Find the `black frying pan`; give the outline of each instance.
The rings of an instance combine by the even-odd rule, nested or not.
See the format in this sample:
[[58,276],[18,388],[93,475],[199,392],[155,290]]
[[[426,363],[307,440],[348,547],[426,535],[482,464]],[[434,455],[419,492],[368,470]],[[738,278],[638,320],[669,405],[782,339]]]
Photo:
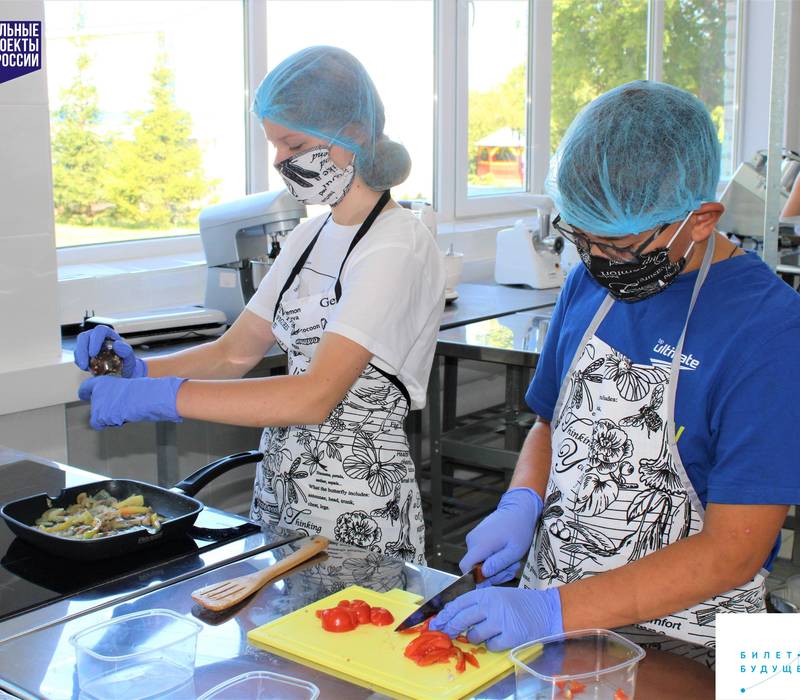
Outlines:
[[[207,465],[169,489],[134,480],[122,479],[110,479],[67,488],[54,498],[44,493],[9,502],[0,508],[0,515],[16,535],[30,544],[57,556],[86,561],[92,561],[127,554],[166,540],[182,536],[193,524],[204,505],[192,496],[212,480],[234,468],[261,460],[263,456],[259,451],[248,451],[227,456]],[[102,488],[119,500],[134,494],[142,494],[145,503],[166,519],[158,530],[138,527],[100,539],[78,540],[64,538],[40,530],[34,523],[48,509],[54,507],[66,507],[75,503],[78,495],[83,492],[93,495]]]

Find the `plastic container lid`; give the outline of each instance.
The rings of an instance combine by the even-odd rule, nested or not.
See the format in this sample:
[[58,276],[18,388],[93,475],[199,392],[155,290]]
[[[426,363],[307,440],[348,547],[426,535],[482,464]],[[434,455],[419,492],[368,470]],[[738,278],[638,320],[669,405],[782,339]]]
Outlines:
[[241,700],[245,697],[249,700],[316,700],[319,695],[319,688],[310,682],[284,675],[266,671],[257,671],[242,674],[220,684],[200,696],[197,700]]

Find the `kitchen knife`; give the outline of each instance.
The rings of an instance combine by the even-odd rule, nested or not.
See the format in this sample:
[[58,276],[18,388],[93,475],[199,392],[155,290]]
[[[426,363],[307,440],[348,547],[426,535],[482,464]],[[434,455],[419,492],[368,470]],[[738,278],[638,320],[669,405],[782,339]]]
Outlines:
[[447,586],[425,602],[398,625],[394,631],[399,632],[422,623],[428,618],[438,613],[448,603],[458,597],[476,588],[478,584],[485,580],[479,564]]

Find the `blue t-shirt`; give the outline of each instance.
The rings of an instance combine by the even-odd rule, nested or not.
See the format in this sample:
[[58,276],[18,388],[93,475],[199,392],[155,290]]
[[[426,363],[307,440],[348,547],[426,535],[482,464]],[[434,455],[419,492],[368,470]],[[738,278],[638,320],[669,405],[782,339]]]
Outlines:
[[[756,255],[747,254],[712,264],[688,325],[676,398],[675,430],[683,429],[677,446],[686,471],[704,507],[708,502],[726,504],[800,504],[800,407],[800,295],[776,276]],[[697,271],[683,274],[667,289],[641,303],[614,303],[595,335],[639,364],[670,362],[685,319]],[[536,371],[525,398],[532,411],[551,421],[558,395],[579,343],[607,292],[594,281],[582,264],[571,272],[559,297]],[[779,546],[779,539],[766,564],[770,566]]]

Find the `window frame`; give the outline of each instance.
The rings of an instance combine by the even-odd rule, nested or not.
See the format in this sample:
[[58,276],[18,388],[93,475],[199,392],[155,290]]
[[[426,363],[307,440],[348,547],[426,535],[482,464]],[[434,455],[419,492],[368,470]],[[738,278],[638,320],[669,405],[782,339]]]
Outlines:
[[[468,167],[467,145],[468,141],[468,28],[470,0],[455,0],[456,12],[452,20],[455,24],[456,46],[451,58],[455,63],[456,104],[452,110],[455,116],[456,138],[453,168],[448,173],[445,160],[441,161],[436,180],[442,190],[448,181],[455,191],[452,216],[444,218],[454,221],[480,216],[500,216],[533,209],[538,206],[549,206],[550,200],[544,193],[544,183],[550,160],[550,140],[549,136],[552,80],[552,0],[528,0],[528,82],[526,100],[528,106],[526,139],[527,179],[525,192],[468,198],[465,173]],[[660,81],[663,76],[665,16],[665,0],[647,0],[646,80]],[[734,163],[740,163],[742,74],[746,3],[742,0],[736,0],[737,19],[733,95],[733,111],[730,153]],[[446,132],[440,122],[437,129],[440,135]],[[437,4],[448,4],[448,0],[436,0]],[[437,55],[438,60],[444,60],[444,56]]]
[[[552,204],[543,190],[550,159],[550,122],[552,66],[552,0],[528,0],[528,46],[526,148],[526,184],[523,192],[476,197],[467,197],[467,170],[468,28],[470,0],[434,0],[434,114],[433,201],[439,224],[467,223],[478,218],[505,217]],[[266,21],[268,0],[242,0],[244,44],[243,55],[247,194],[269,189],[268,149],[260,125],[249,109],[253,94],[267,69]],[[120,259],[156,257],[175,246],[168,235],[161,238],[60,248],[56,250],[59,265],[72,263],[79,254],[84,265],[107,260],[114,249],[120,250]],[[734,163],[742,161],[743,124],[741,104],[743,89],[747,2],[736,0],[737,26],[731,155]],[[663,60],[664,0],[648,0],[647,79],[655,80],[662,75]],[[180,236],[193,242],[189,246],[200,251],[199,233]]]

